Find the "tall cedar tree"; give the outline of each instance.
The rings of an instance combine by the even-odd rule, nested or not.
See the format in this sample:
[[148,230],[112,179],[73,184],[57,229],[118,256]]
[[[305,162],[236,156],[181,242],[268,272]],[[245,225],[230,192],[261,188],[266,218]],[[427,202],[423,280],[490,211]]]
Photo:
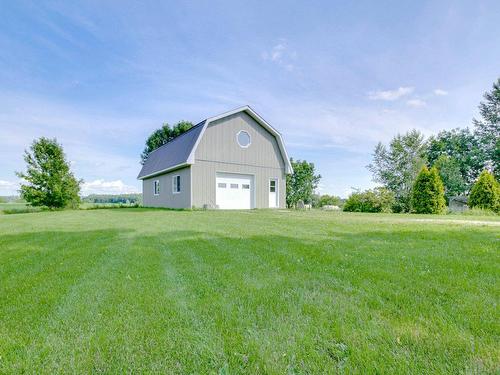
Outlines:
[[469,198],[468,205],[471,207],[475,207],[483,209],[487,209],[492,210],[496,212],[500,212],[500,186],[499,182],[495,180],[495,178],[492,174],[485,170],[481,174],[479,178],[472,188]]
[[366,167],[372,172],[374,181],[380,183],[395,194],[396,201],[394,208],[396,212],[406,212],[410,210],[410,202],[411,192],[415,179],[425,162],[425,153],[426,149],[423,136],[418,130],[412,130],[403,135],[398,135],[391,140],[388,147],[380,143],[376,147],[373,156],[373,162]]
[[150,153],[165,144],[187,131],[193,127],[193,123],[186,121],[180,121],[172,127],[166,123],[162,125],[162,127],[156,130],[150,135],[146,141],[145,147],[141,155],[141,164],[144,164],[148,157]]
[[295,207],[297,203],[301,200],[306,203],[311,203],[313,198],[313,193],[317,186],[322,175],[315,175],[315,167],[313,163],[309,163],[306,161],[297,160],[295,163],[291,157],[290,161],[293,168],[293,174],[287,175],[286,188],[286,203],[289,208]]
[[70,169],[69,163],[66,160],[62,146],[57,143],[56,139],[50,139],[43,137],[34,141],[30,147],[30,151],[25,151],[24,159],[27,164],[27,169],[26,173],[16,172],[17,176],[25,180],[27,184],[22,184],[20,189],[21,197],[33,206],[45,206],[52,209],[57,208],[71,207],[75,208],[78,204],[80,200],[79,196],[81,180],[76,179]]
[[486,92],[484,95],[484,101],[479,104],[479,111],[481,118],[480,120],[474,119],[473,122],[476,134],[485,152],[488,165],[493,171],[497,180],[500,180],[500,77],[493,85],[491,92]]
[[444,187],[436,167],[433,167],[429,170],[425,165],[417,176],[412,192],[412,196],[411,203],[413,212],[421,214],[438,214],[443,212],[446,207],[444,193]]

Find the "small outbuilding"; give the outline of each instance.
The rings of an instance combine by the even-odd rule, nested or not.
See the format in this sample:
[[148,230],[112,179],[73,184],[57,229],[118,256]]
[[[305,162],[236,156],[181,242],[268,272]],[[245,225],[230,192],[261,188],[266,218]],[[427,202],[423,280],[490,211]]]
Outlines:
[[281,134],[247,105],[229,112],[206,119],[181,135],[150,153],[138,176],[143,183],[143,204],[150,207],[243,209],[262,208],[284,208],[286,204],[286,174],[293,172]]
[[468,200],[467,196],[454,196],[449,198],[449,202],[448,206],[450,211],[455,212],[461,212],[465,211],[469,209],[468,204]]

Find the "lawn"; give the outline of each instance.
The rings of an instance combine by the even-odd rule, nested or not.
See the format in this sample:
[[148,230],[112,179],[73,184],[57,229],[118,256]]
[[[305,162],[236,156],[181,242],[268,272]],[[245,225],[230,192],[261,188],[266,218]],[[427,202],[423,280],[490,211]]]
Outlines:
[[500,281],[500,222],[497,218],[360,214],[322,212],[254,211],[244,212],[155,210],[151,209],[102,210],[46,212],[0,216],[0,373],[100,372],[105,373],[269,373],[274,374],[367,373],[498,373],[500,369]]

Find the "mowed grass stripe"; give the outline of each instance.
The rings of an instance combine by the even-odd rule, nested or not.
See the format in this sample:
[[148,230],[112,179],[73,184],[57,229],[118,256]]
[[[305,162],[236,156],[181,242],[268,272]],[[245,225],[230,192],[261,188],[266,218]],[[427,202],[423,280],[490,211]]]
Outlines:
[[[11,262],[2,263],[0,290],[0,314],[1,318],[0,333],[0,347],[5,345],[2,352],[8,356],[10,350],[20,352],[27,346],[39,326],[44,324],[74,283],[96,264],[110,242],[113,234],[108,231],[99,233],[95,238],[91,235],[82,237],[82,233],[75,234],[57,235],[53,233],[34,233],[28,236],[22,234],[20,243],[14,236],[7,236],[3,238],[5,246],[9,247],[9,240],[15,248],[22,244],[23,250],[19,254],[20,259],[10,255]],[[28,254],[24,249],[30,249]],[[57,241],[52,240],[57,237]]]
[[[29,214],[0,220],[0,252],[6,304],[12,307],[0,307],[0,322],[9,314],[10,325],[2,324],[0,348],[0,372],[15,373],[22,371],[42,373],[67,372],[270,373],[427,373],[494,372],[499,369],[498,282],[500,261],[498,247],[499,235],[495,227],[408,222],[400,215],[349,215],[320,212],[175,212],[159,210],[103,210],[99,211]],[[49,310],[42,309],[48,287],[23,288],[23,274],[15,271],[19,268],[39,282],[56,287]],[[23,348],[13,339],[18,331],[27,347]],[[64,263],[60,271],[55,267],[59,254]],[[34,307],[23,312],[25,302],[30,301]]]

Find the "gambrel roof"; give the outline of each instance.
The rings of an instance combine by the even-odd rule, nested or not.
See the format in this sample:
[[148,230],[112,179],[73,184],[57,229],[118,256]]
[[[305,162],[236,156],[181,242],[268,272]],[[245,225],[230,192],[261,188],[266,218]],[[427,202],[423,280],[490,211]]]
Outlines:
[[281,134],[263,119],[252,109],[248,106],[244,106],[228,112],[206,119],[179,136],[150,153],[137,178],[142,179],[168,172],[195,163],[195,151],[207,127],[212,122],[242,112],[246,113],[275,137],[285,164],[285,173],[293,173],[292,167],[284,145]]

